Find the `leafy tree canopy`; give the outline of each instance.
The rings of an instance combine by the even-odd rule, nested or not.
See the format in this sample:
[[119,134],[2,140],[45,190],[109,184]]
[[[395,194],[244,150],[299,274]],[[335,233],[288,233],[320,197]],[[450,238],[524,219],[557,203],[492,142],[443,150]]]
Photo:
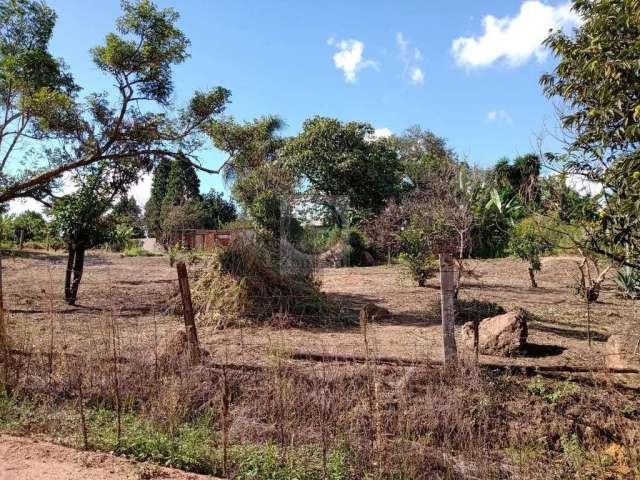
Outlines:
[[633,266],[640,266],[640,217],[640,151],[640,62],[640,0],[606,0],[602,1],[574,0],[573,8],[584,20],[581,26],[571,34],[556,32],[549,36],[545,42],[559,60],[554,71],[540,77],[546,97],[559,99],[566,110],[561,114],[561,121],[566,133],[566,152],[555,157],[568,173],[578,175],[603,187],[600,228],[591,232],[586,242],[592,250]]
[[[25,166],[12,155],[14,141],[24,140],[27,127],[10,128],[14,135],[4,153],[4,161],[1,165],[0,204],[19,197],[33,197],[47,202],[57,179],[64,173],[104,161],[119,162],[135,158],[141,168],[149,169],[162,158],[178,158],[208,172],[218,172],[201,166],[196,154],[208,138],[205,132],[207,126],[222,113],[230,97],[230,92],[222,87],[196,93],[183,109],[174,108],[171,102],[174,89],[172,68],[187,58],[189,41],[176,25],[178,14],[171,8],[160,9],[150,0],[122,1],[123,15],[117,20],[116,31],[106,36],[104,43],[91,50],[94,63],[115,85],[114,96],[107,93],[92,93],[82,102],[73,95],[76,90],[59,62],[55,65],[50,61],[52,74],[45,75],[30,68],[14,68],[16,55],[7,45],[35,45],[39,56],[49,55],[45,49],[55,20],[55,14],[41,3],[27,0],[13,0],[4,3],[0,14],[5,20],[0,28],[0,69],[15,69],[23,78],[17,83],[4,72],[0,73],[0,89],[11,85],[10,95],[2,95],[2,117],[32,125],[40,134],[61,140],[62,147],[52,147],[50,143],[32,143],[37,149]],[[8,143],[6,123],[0,125],[0,139]]]
[[317,193],[328,196],[347,196],[353,209],[366,213],[378,213],[384,206],[387,200],[398,194],[401,178],[401,166],[391,141],[387,139],[374,139],[374,128],[367,123],[353,122],[344,123],[332,118],[315,117],[304,122],[302,132],[285,143],[282,154],[285,165],[306,182]]

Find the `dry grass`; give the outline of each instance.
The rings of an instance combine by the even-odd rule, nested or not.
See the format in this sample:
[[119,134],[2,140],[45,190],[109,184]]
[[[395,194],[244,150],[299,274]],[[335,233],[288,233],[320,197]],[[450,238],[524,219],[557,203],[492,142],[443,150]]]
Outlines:
[[255,324],[277,324],[327,326],[336,325],[340,321],[338,309],[331,299],[321,292],[319,283],[312,271],[304,272],[282,269],[278,262],[278,256],[263,243],[238,241],[224,249],[218,249],[205,259],[203,263],[195,270],[192,288],[192,294],[198,322],[203,325],[213,325],[216,329]]
[[[134,456],[152,450],[165,438],[179,447],[192,431],[200,432],[190,464],[177,448],[151,458],[190,469],[244,478],[248,467],[272,458],[275,474],[263,478],[462,478],[629,478],[639,474],[640,416],[636,391],[614,385],[610,377],[597,373],[562,378],[522,376],[511,371],[463,367],[456,375],[448,376],[427,361],[438,360],[440,327],[433,313],[437,290],[414,288],[396,267],[329,270],[322,272],[323,287],[342,308],[353,310],[370,300],[391,310],[391,319],[368,325],[366,343],[359,328],[314,329],[257,327],[217,330],[209,326],[198,333],[209,354],[201,366],[190,368],[178,349],[163,351],[162,340],[180,329],[179,319],[158,315],[170,296],[174,272],[162,258],[119,259],[108,254],[90,257],[79,308],[67,309],[56,287],[62,270],[40,256],[5,260],[6,298],[13,349],[8,370],[8,384],[13,397],[31,405],[31,414],[12,428],[9,415],[0,411],[3,426],[27,433],[42,433],[82,446],[82,417],[86,415],[88,443],[95,448],[111,448]],[[530,327],[532,344],[563,349],[541,349],[537,357],[480,360],[511,365],[601,365],[600,342],[591,350],[586,344],[580,299],[572,297],[569,277],[562,281],[569,259],[545,258],[539,290],[527,288],[526,267],[510,260],[471,262],[479,278],[466,284],[463,299],[525,307],[538,318]],[[619,298],[606,286],[594,307],[594,330],[603,336],[636,319],[633,303]],[[421,365],[395,368],[377,361],[386,355],[427,362]],[[334,353],[364,355],[365,364],[329,361]],[[299,360],[298,351],[315,352],[329,360],[321,362]],[[101,407],[112,413],[99,422],[94,419]],[[154,427],[138,427],[143,420]],[[510,271],[508,283],[501,272]],[[108,430],[112,443],[103,440]]]

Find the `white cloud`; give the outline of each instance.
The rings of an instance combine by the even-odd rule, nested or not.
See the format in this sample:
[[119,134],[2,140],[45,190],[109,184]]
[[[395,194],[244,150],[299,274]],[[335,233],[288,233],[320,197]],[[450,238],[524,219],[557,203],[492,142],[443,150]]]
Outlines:
[[492,15],[486,15],[482,21],[484,29],[482,36],[476,37],[459,37],[452,42],[452,52],[457,64],[469,68],[488,66],[499,60],[505,61],[507,65],[514,67],[522,64],[534,57],[541,62],[547,55],[547,51],[542,44],[550,31],[580,25],[580,17],[572,11],[570,3],[556,6],[546,5],[538,0],[528,0],[523,3],[517,16],[498,18]]
[[351,39],[339,41],[333,38],[329,38],[328,44],[337,48],[338,52],[333,55],[333,58],[335,67],[343,71],[346,83],[355,83],[357,80],[357,72],[367,68],[379,69],[378,63],[372,60],[368,60],[363,58],[364,49],[365,45],[362,41]]
[[502,122],[510,124],[512,123],[512,119],[510,115],[507,111],[503,110],[497,110],[488,112],[487,117],[488,122]]
[[603,189],[601,184],[597,182],[593,182],[587,179],[580,175],[575,174],[567,175],[565,182],[568,187],[574,190],[583,196],[594,196],[602,192]]
[[403,78],[407,79],[412,85],[422,85],[424,82],[424,73],[422,69],[419,65],[422,59],[422,55],[419,49],[411,46],[410,41],[405,38],[403,32],[398,32],[396,35],[396,43],[399,51],[400,57],[404,65]]
[[368,134],[365,138],[365,140],[371,142],[391,137],[394,133],[388,128],[385,127],[381,128],[376,128],[372,134]]
[[411,69],[410,80],[413,85],[420,85],[424,83],[424,74],[421,68],[419,67],[412,67]]

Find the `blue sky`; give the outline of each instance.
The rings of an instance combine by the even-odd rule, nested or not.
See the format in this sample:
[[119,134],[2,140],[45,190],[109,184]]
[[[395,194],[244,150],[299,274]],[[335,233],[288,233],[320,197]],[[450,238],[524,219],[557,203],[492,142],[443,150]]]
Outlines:
[[[475,0],[334,1],[258,0],[157,0],[158,5],[174,7],[181,15],[179,25],[191,40],[191,58],[175,69],[176,102],[185,101],[194,90],[220,85],[232,90],[232,103],[227,111],[241,121],[268,114],[280,115],[288,125],[284,134],[296,134],[305,118],[318,115],[370,122],[375,127],[397,133],[416,123],[448,139],[449,144],[472,163],[487,167],[503,156],[511,157],[531,151],[536,145],[535,135],[546,125],[555,125],[552,103],[543,97],[538,81],[541,74],[554,68],[554,60],[539,44],[551,28],[570,28],[578,22],[565,1]],[[118,1],[47,0],[59,15],[50,51],[65,59],[85,93],[109,89],[108,81],[92,64],[88,49],[101,42],[112,29],[120,10]],[[219,178],[201,174],[202,189],[223,188]],[[211,151],[204,156],[210,167],[221,161],[221,155]],[[135,195],[143,200],[149,181],[137,186]],[[546,149],[556,147],[547,137]]]

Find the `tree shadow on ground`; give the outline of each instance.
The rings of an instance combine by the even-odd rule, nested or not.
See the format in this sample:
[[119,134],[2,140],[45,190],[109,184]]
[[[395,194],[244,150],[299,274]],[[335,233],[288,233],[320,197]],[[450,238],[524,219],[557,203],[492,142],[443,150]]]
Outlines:
[[[579,329],[568,329],[555,327],[541,324],[536,322],[529,325],[529,330],[534,330],[542,332],[549,333],[568,338],[579,340],[588,340],[588,334],[586,328],[578,330]],[[591,329],[591,339],[595,341],[603,342],[607,340],[608,336],[600,332]]]
[[523,356],[533,358],[540,358],[545,357],[556,356],[562,354],[567,348],[562,346],[554,345],[542,344],[530,343],[528,342],[525,347],[525,352],[524,350]]
[[[384,307],[384,300],[379,297],[356,294],[342,294],[332,293],[327,296],[338,305],[341,314],[348,320],[344,327],[329,327],[328,330],[335,330],[337,331],[352,328],[359,323],[359,315],[360,309],[368,303],[372,303],[380,307]],[[374,318],[372,323],[378,325],[400,325],[422,327],[440,324],[439,302],[437,305],[437,315],[432,309],[421,311],[405,311],[396,313],[392,312],[388,315],[380,318]]]

